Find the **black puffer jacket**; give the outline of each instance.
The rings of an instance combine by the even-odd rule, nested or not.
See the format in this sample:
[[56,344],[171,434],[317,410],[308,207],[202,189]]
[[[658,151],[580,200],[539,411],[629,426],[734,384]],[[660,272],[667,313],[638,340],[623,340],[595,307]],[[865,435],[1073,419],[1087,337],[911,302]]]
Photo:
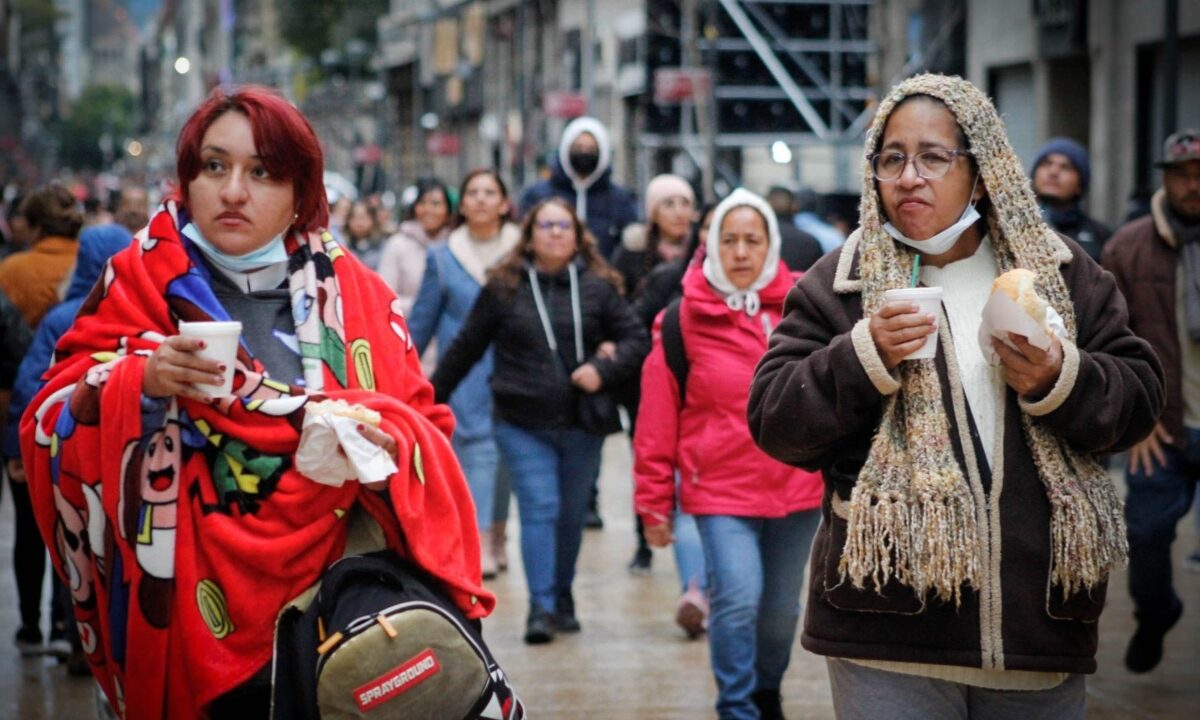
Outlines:
[[[438,402],[443,402],[490,345],[495,344],[494,370],[490,383],[494,395],[496,416],[515,425],[531,428],[577,427],[576,406],[577,391],[568,377],[577,366],[574,325],[568,271],[551,276],[537,274],[558,347],[559,358],[554,357],[546,338],[529,281],[525,276],[514,292],[491,281],[482,289],[463,327],[440,361],[432,380]],[[614,286],[577,263],[584,356],[599,372],[605,390],[614,391],[627,381],[635,378],[650,347],[648,334]],[[606,340],[616,343],[616,356],[608,360],[594,356],[599,345]]]

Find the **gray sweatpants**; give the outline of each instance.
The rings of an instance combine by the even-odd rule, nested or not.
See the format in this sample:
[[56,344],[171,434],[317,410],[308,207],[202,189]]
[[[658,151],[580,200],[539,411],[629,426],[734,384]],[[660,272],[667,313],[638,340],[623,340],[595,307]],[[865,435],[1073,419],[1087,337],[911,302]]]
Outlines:
[[1040,691],[1012,691],[987,689],[941,680],[880,670],[863,666],[841,659],[827,658],[827,662],[836,717],[840,720],[1001,720],[1085,720],[1085,683],[1083,674],[1072,674],[1058,687]]

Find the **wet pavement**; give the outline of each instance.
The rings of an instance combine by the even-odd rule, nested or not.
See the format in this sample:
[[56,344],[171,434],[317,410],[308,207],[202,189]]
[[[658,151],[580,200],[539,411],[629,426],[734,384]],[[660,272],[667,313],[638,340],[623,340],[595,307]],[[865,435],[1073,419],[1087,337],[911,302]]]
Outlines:
[[[620,718],[667,720],[713,717],[714,688],[704,640],[690,641],[672,622],[678,589],[671,553],[656,550],[652,574],[633,578],[625,570],[634,548],[630,502],[629,444],[613,437],[606,446],[601,498],[605,529],[586,533],[574,595],[583,632],[559,637],[550,645],[526,646],[521,642],[528,599],[520,570],[515,527],[509,537],[510,570],[489,584],[499,597],[498,609],[485,624],[485,635],[496,657],[510,675],[533,718],[614,720]],[[1123,571],[1114,577],[1101,623],[1100,671],[1088,679],[1088,718],[1094,720],[1193,720],[1200,717],[1200,575],[1183,569],[1183,559],[1197,542],[1191,516],[1180,523],[1180,539],[1175,543],[1178,590],[1185,603],[1184,617],[1167,638],[1165,659],[1159,669],[1144,675],[1132,675],[1123,668],[1122,658],[1133,624]],[[65,667],[50,658],[21,659],[11,640],[18,624],[15,587],[11,569],[12,509],[7,496],[0,505],[0,718],[80,720],[95,718],[91,680],[68,677]],[[824,661],[796,644],[782,690],[787,717],[819,720],[833,717]]]

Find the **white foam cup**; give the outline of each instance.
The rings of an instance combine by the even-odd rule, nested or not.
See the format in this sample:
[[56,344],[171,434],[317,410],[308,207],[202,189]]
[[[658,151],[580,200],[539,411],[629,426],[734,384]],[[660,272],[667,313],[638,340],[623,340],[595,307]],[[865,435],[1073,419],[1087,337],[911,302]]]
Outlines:
[[[932,315],[936,321],[941,315],[941,303],[943,295],[943,287],[919,287],[911,288],[890,289],[884,292],[884,302],[901,301],[907,301],[917,304],[919,313]],[[936,356],[937,350],[938,333],[934,332],[928,335],[924,344],[917,350],[905,357],[904,360],[932,359]]]
[[204,339],[206,347],[198,351],[199,356],[225,364],[224,379],[222,385],[201,384],[197,383],[195,387],[211,397],[223,397],[231,394],[235,363],[242,325],[239,321],[203,321],[199,322],[179,322],[179,334],[188,337]]

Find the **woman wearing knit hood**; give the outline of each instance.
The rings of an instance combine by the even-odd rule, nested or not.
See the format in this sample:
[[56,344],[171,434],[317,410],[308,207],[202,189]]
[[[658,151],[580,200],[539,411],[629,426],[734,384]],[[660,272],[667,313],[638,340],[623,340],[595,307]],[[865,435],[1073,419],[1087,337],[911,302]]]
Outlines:
[[[902,82],[881,104],[867,137],[860,227],[842,248],[819,261],[789,295],[785,315],[756,374],[749,405],[750,426],[760,447],[781,461],[824,472],[823,522],[814,542],[809,605],[801,644],[827,657],[838,717],[982,717],[988,712],[1023,718],[1084,717],[1084,673],[1096,672],[1097,625],[1110,569],[1125,561],[1126,543],[1120,500],[1096,455],[1128,447],[1149,432],[1162,406],[1162,370],[1148,345],[1128,330],[1125,304],[1113,282],[1076,244],[1047,228],[994,106],[976,87],[959,78],[923,74]],[[980,316],[995,276],[1014,267],[1035,271],[1037,291],[1062,318],[1066,331],[1043,352],[1020,336],[1009,335],[1010,346],[992,341],[1000,365],[990,366],[978,343]],[[883,291],[908,286],[918,256],[921,283],[945,289],[938,317],[922,314],[908,302],[885,302]],[[935,359],[901,362],[932,333],[938,333]]]
[[[683,388],[668,365],[663,326],[667,310],[658,319],[651,352],[643,368],[642,399],[635,436],[635,505],[651,545],[671,544],[677,495],[682,512],[695,515],[709,572],[711,603],[708,628],[713,671],[718,689],[716,708],[722,718],[780,718],[780,686],[788,661],[799,613],[798,603],[809,546],[819,521],[820,476],[773,460],[755,446],[746,421],[746,405],[754,369],[780,316],[793,279],[780,257],[780,237],[774,213],[763,199],[739,187],[716,208],[708,235],[706,259],[686,273],[676,318],[688,369]],[[681,611],[693,592],[690,588],[681,599]]]

